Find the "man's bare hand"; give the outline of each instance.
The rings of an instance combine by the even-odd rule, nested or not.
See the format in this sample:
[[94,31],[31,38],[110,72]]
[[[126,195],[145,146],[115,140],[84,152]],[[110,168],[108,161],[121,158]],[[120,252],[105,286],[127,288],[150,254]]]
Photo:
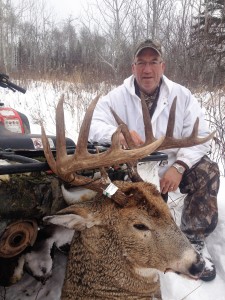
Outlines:
[[[131,130],[130,133],[133,140],[136,146],[139,146],[143,144],[144,142],[141,138],[136,131]],[[120,133],[120,143],[125,150],[126,148],[127,150],[128,146],[124,137],[122,133]]]
[[180,183],[182,178],[182,174],[179,173],[174,167],[170,167],[165,173],[163,176],[160,181],[160,187],[161,193],[165,194],[168,192],[175,191],[178,187]]

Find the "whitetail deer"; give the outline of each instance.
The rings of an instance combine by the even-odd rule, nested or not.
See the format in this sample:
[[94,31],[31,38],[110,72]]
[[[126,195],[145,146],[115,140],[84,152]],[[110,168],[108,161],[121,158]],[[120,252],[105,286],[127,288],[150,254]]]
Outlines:
[[[112,137],[112,145],[106,152],[94,154],[88,153],[87,148],[88,133],[94,108],[99,98],[96,98],[90,105],[85,116],[80,132],[75,154],[70,156],[66,154],[63,108],[63,96],[59,102],[56,113],[57,149],[55,160],[49,146],[44,130],[42,134],[45,155],[49,165],[54,172],[65,181],[69,182],[76,186],[81,185],[98,193],[92,200],[72,205],[60,211],[57,215],[45,217],[45,221],[70,228],[76,230],[71,245],[61,299],[65,300],[74,299],[161,299],[159,278],[157,269],[163,272],[172,271],[197,279],[200,275],[204,267],[204,263],[192,247],[187,239],[176,225],[166,204],[162,199],[158,190],[152,184],[144,182],[131,182],[115,181],[114,185],[119,189],[109,197],[104,195],[105,189],[108,185],[103,167],[124,163],[132,163],[139,159],[148,155],[157,149],[163,149],[173,147],[185,147],[205,142],[210,139],[212,135],[205,138],[197,138],[198,120],[195,125],[191,136],[183,140],[176,140],[172,137],[173,133],[173,122],[176,102],[171,109],[166,137],[155,140],[152,133],[149,116],[143,108],[143,114],[146,133],[146,141],[144,145],[136,148],[133,144],[127,126],[113,113],[120,125]],[[98,168],[102,171],[102,179],[96,180],[81,176],[79,170]],[[123,150],[119,143],[119,135],[122,131],[131,150]]]

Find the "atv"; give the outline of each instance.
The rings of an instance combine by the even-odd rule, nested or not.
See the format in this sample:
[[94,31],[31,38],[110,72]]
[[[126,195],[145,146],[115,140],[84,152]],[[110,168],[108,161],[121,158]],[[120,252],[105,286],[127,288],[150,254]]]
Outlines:
[[[55,212],[60,209],[66,206],[62,196],[59,180],[52,174],[47,163],[45,161],[40,134],[30,134],[30,125],[27,117],[20,112],[12,108],[6,107],[1,101],[0,106],[0,260],[4,258],[10,259],[16,256],[25,250],[28,246],[32,246],[35,241],[42,217],[47,214]],[[14,92],[18,91],[26,94],[25,89],[11,82],[6,74],[0,74],[0,87],[9,89]],[[68,153],[73,153],[75,149],[75,143],[67,137],[66,142]],[[56,140],[55,136],[48,136],[51,148],[55,152]],[[0,269],[0,284],[4,276]]]

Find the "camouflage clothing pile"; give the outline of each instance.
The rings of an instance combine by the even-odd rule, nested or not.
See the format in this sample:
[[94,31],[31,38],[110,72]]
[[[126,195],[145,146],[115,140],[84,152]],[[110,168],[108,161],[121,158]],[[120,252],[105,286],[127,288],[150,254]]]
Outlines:
[[215,228],[217,224],[218,220],[217,194],[219,189],[220,179],[220,175],[218,165],[214,162],[210,160],[206,155],[201,160],[190,169],[185,172],[179,187],[181,192],[188,195],[185,197],[181,220],[181,229],[185,234],[191,241],[203,241]]
[[184,205],[181,218],[181,229],[189,239],[193,246],[200,254],[204,258],[205,264],[205,268],[200,278],[204,281],[212,281],[216,276],[216,269],[208,252],[204,240],[216,227],[218,220],[217,196],[220,183],[220,175],[218,165],[206,156],[204,156],[201,160],[190,169],[185,172],[179,186],[182,194],[187,194],[184,200]]

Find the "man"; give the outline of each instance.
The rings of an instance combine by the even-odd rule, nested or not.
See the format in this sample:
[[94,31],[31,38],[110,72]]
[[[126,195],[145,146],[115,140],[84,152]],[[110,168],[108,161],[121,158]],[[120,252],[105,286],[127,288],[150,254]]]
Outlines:
[[[110,111],[111,106],[121,119],[127,124],[133,139],[136,145],[141,145],[145,139],[142,111],[140,97],[144,97],[148,106],[152,124],[154,136],[158,138],[165,135],[169,112],[174,98],[177,96],[177,103],[175,120],[174,135],[175,138],[182,138],[190,135],[192,131],[194,123],[197,117],[199,118],[199,136],[206,136],[209,132],[201,107],[188,89],[170,80],[164,75],[165,65],[160,44],[147,39],[139,45],[135,51],[132,66],[132,71],[133,75],[123,81],[124,83],[110,92],[99,101],[94,112],[89,138],[90,142],[106,143],[110,143],[112,134],[116,131],[117,124]],[[211,161],[207,156],[209,149],[209,142],[201,145],[185,148],[164,150],[168,155],[168,165],[159,167],[160,187],[163,198],[166,199],[169,191],[175,191],[179,186],[181,193],[186,194],[181,220],[181,229],[185,234],[193,245],[203,256],[206,262],[206,267],[200,279],[207,281],[213,280],[216,275],[216,269],[205,246],[205,239],[216,227],[218,218],[217,201],[217,195],[219,187],[219,170],[217,164]],[[121,133],[120,138],[121,145],[126,147],[126,141]]]

